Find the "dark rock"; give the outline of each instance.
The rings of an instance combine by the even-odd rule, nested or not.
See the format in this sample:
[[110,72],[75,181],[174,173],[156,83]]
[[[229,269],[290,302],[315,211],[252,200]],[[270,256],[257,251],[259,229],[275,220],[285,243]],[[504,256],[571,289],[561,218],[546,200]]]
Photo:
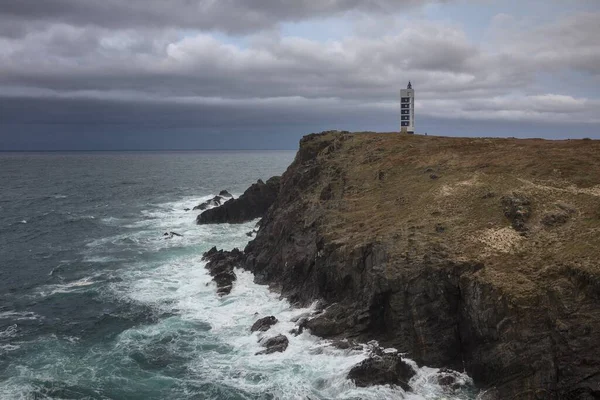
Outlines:
[[191,208],[184,208],[184,212],[185,210],[186,212],[191,210],[189,209]]
[[446,368],[441,368],[437,375],[437,381],[439,385],[445,388],[445,391],[453,392],[468,384],[464,379],[459,372]]
[[215,246],[207,252],[203,254],[203,259],[207,261],[206,268],[217,285],[217,294],[221,296],[230,293],[234,282],[236,279],[234,268],[243,265],[244,256],[242,252],[236,248],[230,251],[217,250]]
[[220,206],[203,212],[198,216],[196,220],[198,224],[229,223],[243,223],[263,216],[276,199],[279,192],[280,184],[280,177],[272,177],[265,183],[260,180],[256,183],[252,185],[237,199],[230,199]]
[[279,321],[273,316],[268,316],[258,320],[253,324],[251,328],[251,332],[260,331],[266,331],[268,330],[274,325]]
[[289,342],[288,338],[284,335],[281,334],[263,341],[261,344],[267,349],[256,353],[256,355],[260,355],[271,354],[277,352],[282,352],[286,350],[288,346]]
[[436,232],[441,233],[445,232],[446,228],[441,224],[440,223],[436,224],[435,229]]
[[434,180],[439,178],[440,177],[436,174],[431,173],[429,177],[430,177],[430,179]]
[[182,237],[184,236],[176,232],[170,231],[171,232],[166,232],[162,235],[165,236],[165,239],[171,239],[176,236],[178,237]]
[[224,199],[224,198],[220,196],[216,196],[194,207],[193,210],[206,210],[212,207],[217,207],[221,205]]
[[501,202],[503,206],[504,215],[510,220],[513,228],[518,231],[522,232],[527,231],[526,223],[529,219],[532,213],[531,202],[525,195],[517,193],[510,194],[512,195],[502,197]]
[[434,169],[430,167],[426,168],[424,172],[426,173],[430,173],[434,172]]
[[567,212],[561,211],[557,212],[554,212],[543,215],[541,222],[545,225],[551,227],[565,224],[569,220],[570,216]]
[[234,196],[232,195],[226,190],[223,190],[219,192],[219,196],[226,198],[231,198]]
[[350,339],[343,339],[339,340],[336,340],[332,341],[331,345],[339,349],[345,350],[350,349],[357,350],[361,350],[362,348],[358,343]]
[[295,328],[289,332],[295,336],[302,334],[305,328],[307,327],[308,319],[309,318],[305,317],[299,319]]
[[486,192],[482,197],[482,199],[486,199],[495,197],[495,193],[493,192]]
[[408,383],[416,373],[412,366],[405,362],[397,353],[389,354],[375,355],[363,361],[351,369],[348,375],[348,379],[351,379],[358,387],[365,387],[375,385],[383,385],[387,384],[400,386],[406,391],[412,390]]

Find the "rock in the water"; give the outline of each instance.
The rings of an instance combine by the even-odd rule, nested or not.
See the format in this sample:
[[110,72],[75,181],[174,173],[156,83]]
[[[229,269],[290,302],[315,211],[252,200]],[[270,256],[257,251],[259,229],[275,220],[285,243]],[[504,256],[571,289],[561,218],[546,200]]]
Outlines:
[[274,316],[268,316],[258,320],[253,324],[251,328],[251,332],[260,331],[266,331],[271,328],[271,326],[275,325],[278,321]]
[[242,265],[244,257],[243,253],[238,249],[236,248],[230,251],[217,250],[215,246],[203,255],[203,259],[207,261],[206,268],[217,285],[217,293],[222,296],[230,293],[234,282],[236,278],[235,272],[232,270],[237,266]]
[[239,198],[235,199],[231,198],[222,205],[218,207],[205,211],[198,216],[196,220],[198,224],[231,223],[241,223],[262,217],[267,210],[275,201],[279,192],[280,184],[280,177],[272,177],[266,183],[261,180],[249,187]]
[[171,239],[176,236],[178,237],[182,237],[184,236],[176,232],[170,231],[171,232],[166,232],[162,235],[165,236],[165,239]]
[[220,190],[219,196],[226,198],[232,198],[233,196],[226,190],[222,190],[221,192]]
[[522,232],[527,231],[526,223],[530,217],[532,212],[530,199],[522,194],[514,193],[511,195],[502,197],[501,201],[504,208],[504,214],[511,222],[514,229]]
[[297,323],[296,327],[289,332],[295,336],[302,334],[302,333],[307,326],[308,319],[307,317],[303,317],[296,321]]
[[354,341],[350,339],[343,339],[339,340],[335,340],[330,344],[335,347],[339,349],[345,350],[349,349],[358,350],[362,349],[360,345]]
[[458,372],[450,369],[445,368],[441,368],[437,375],[437,381],[440,386],[444,387],[445,391],[453,392],[471,383],[470,379],[466,380],[464,376]]
[[262,355],[269,354],[277,352],[282,352],[286,350],[288,346],[289,342],[288,338],[284,335],[281,334],[263,341],[262,344],[267,349],[256,353],[256,355]]
[[405,362],[398,353],[384,354],[380,355],[375,355],[363,361],[352,368],[348,375],[348,379],[353,380],[356,385],[362,387],[387,384],[400,386],[406,391],[410,390],[409,381],[416,373],[412,366]]
[[191,210],[189,209],[191,208],[184,208],[184,212],[185,210],[186,212]]
[[217,207],[221,205],[224,199],[224,198],[218,195],[194,207],[193,210],[206,210],[212,207]]

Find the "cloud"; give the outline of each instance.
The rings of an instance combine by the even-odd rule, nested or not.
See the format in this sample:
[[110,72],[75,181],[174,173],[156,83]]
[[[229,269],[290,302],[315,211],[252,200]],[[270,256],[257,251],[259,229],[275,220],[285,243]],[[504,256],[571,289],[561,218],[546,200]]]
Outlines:
[[[515,122],[569,126],[600,123],[596,110],[600,107],[594,85],[598,86],[600,58],[598,14],[591,12],[565,16],[547,24],[534,24],[529,20],[501,13],[494,17],[485,40],[473,40],[460,25],[443,21],[402,18],[397,9],[416,6],[426,1],[277,1],[253,2],[230,0],[216,1],[182,1],[181,8],[156,1],[149,2],[109,0],[102,2],[59,0],[44,2],[21,2],[0,6],[0,100],[2,104],[0,119],[5,124],[111,124],[147,126],[193,126],[226,130],[249,126],[257,130],[278,125],[341,127],[366,129],[384,120],[391,130],[396,128],[398,91],[410,78],[416,88],[419,123],[426,120]],[[388,26],[378,34],[362,34],[360,29],[335,39],[284,36],[279,29],[268,29],[281,22],[323,17],[340,18],[350,13],[357,17],[385,13]],[[589,87],[569,92],[540,80],[540,76],[592,76],[584,82]],[[240,36],[217,35],[209,29],[253,33]],[[2,18],[28,23],[3,25]]]
[[92,26],[112,28],[183,28],[203,30],[216,30],[232,33],[246,33],[272,27],[282,22],[340,16],[351,12],[381,14],[394,13],[407,8],[434,2],[441,0],[277,0],[248,1],[244,0],[105,0],[101,1],[91,0],[21,0],[17,1],[4,0],[0,2],[0,19],[6,21],[13,20],[55,23],[64,23],[77,26]]
[[535,69],[552,70],[570,68],[583,71],[595,75],[600,75],[600,43],[597,39],[600,35],[600,24],[598,24],[600,13],[596,12],[586,12],[561,18],[553,23],[530,29],[530,21],[517,18],[511,15],[499,14],[492,21],[490,32],[492,41],[491,45],[499,52],[508,54]]

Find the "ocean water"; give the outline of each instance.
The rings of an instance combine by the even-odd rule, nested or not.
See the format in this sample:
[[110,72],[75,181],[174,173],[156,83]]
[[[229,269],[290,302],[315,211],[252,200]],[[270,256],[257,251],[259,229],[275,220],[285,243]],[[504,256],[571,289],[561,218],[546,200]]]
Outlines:
[[[194,211],[184,211],[226,189],[238,196],[254,181],[282,173],[294,158],[294,151],[261,152],[0,153],[0,399],[474,399],[467,375],[460,375],[467,386],[454,392],[437,385],[437,369],[421,367],[411,383],[415,389],[411,394],[389,386],[358,388],[345,377],[350,368],[368,355],[368,345],[362,350],[340,350],[307,332],[295,337],[286,333],[295,326],[290,320],[311,310],[296,309],[263,286],[254,284],[252,275],[238,270],[238,279],[230,295],[218,298],[200,255],[213,246],[224,249],[243,248],[256,221],[240,225],[196,226]],[[286,352],[264,356],[253,355],[262,349],[257,339],[279,333],[287,334],[291,342]],[[281,322],[265,333],[250,333],[249,328],[257,318],[274,314]],[[176,231],[184,237],[163,238],[164,231]]]

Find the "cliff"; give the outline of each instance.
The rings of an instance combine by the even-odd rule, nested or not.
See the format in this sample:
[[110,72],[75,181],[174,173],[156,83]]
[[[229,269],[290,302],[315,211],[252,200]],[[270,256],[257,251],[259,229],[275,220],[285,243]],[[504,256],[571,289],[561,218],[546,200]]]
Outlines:
[[276,199],[280,188],[280,177],[271,177],[266,183],[260,180],[253,184],[237,199],[232,198],[217,207],[208,209],[197,216],[196,221],[197,224],[231,223],[243,223],[261,217],[266,212]]
[[350,134],[330,132],[303,137],[296,158],[280,180],[279,194],[264,216],[256,237],[245,249],[245,266],[254,272],[258,282],[268,284],[299,305],[323,298],[329,306],[324,313],[307,323],[313,333],[326,337],[372,339],[406,352],[420,364],[465,369],[481,387],[488,388],[485,399],[591,399],[600,397],[600,222],[600,143],[596,141],[562,141],[452,138],[370,133]]

